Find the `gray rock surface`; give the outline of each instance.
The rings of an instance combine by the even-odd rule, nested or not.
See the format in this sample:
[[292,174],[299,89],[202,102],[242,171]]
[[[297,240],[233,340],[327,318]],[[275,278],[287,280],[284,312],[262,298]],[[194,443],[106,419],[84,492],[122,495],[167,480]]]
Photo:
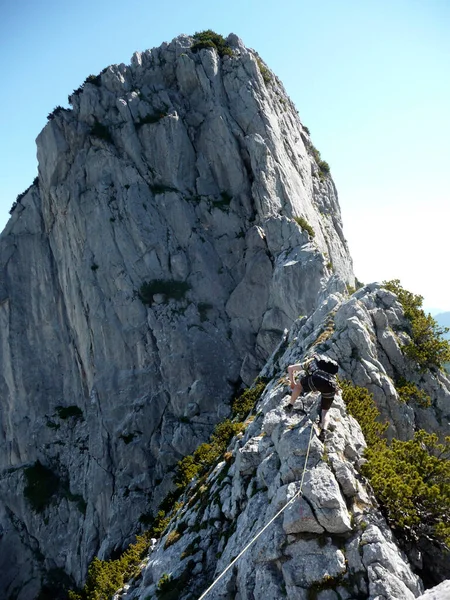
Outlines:
[[450,580],[448,580],[443,582],[437,586],[428,590],[422,595],[417,600],[448,600],[450,597]]
[[[38,593],[41,575],[58,568],[81,584],[94,553],[103,558],[130,542],[144,515],[155,508],[169,490],[173,464],[207,438],[215,423],[229,413],[229,403],[239,382],[251,383],[279,341],[283,331],[300,315],[313,312],[332,275],[328,262],[333,262],[334,286],[341,290],[354,283],[351,260],[343,234],[337,194],[330,176],[320,178],[308,135],[276,75],[264,82],[256,54],[231,35],[232,56],[219,57],[213,49],[191,52],[192,38],[183,35],[157,48],[133,55],[130,65],[112,65],[71,95],[73,109],[57,111],[38,137],[39,180],[20,201],[0,238],[0,395],[2,402],[0,417],[0,593],[27,600]],[[55,485],[41,513],[29,506],[29,478],[39,460]],[[293,218],[303,216],[315,231],[314,239]],[[152,282],[145,305],[138,296],[144,282]]]
[[[275,378],[268,386],[256,409],[256,418],[241,437],[231,442],[230,451],[234,454],[231,463],[220,462],[196,502],[186,502],[148,559],[140,579],[122,598],[140,600],[154,596],[159,581],[165,573],[177,580],[191,562],[189,569],[197,574],[180,591],[180,598],[197,597],[227,569],[233,559],[256,537],[249,549],[207,594],[210,600],[230,597],[263,599],[269,596],[275,600],[286,597],[306,600],[314,595],[323,599],[350,598],[413,600],[424,590],[419,579],[414,573],[357,472],[357,464],[364,441],[358,426],[347,414],[340,395],[331,410],[332,422],[324,445],[318,438],[318,430],[312,420],[318,400],[317,395],[309,394],[296,404],[296,410],[289,414],[284,411],[286,384]],[[183,536],[174,544],[165,548],[170,531],[183,528]],[[293,481],[283,484],[284,465],[289,461]],[[186,550],[195,538],[199,552],[188,556]],[[352,473],[352,485],[341,487],[337,480],[347,480]],[[282,513],[264,530],[265,526],[283,509]]]

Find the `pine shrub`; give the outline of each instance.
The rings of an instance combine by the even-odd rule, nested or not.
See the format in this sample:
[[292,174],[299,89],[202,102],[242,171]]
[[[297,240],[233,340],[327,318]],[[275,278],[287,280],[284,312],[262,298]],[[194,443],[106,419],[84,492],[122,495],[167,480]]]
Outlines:
[[112,144],[113,140],[111,135],[107,126],[104,125],[98,121],[95,122],[91,129],[91,135]]
[[69,591],[69,600],[109,600],[124,584],[128,580],[132,577],[137,574],[139,566],[149,547],[149,535],[137,536],[135,543],[130,545],[118,560],[101,560],[97,557],[94,558],[89,567],[85,585],[80,592]]
[[231,439],[243,429],[243,423],[237,423],[227,419],[223,422],[217,425],[210,439],[210,443],[202,443],[192,454],[185,457],[178,463],[176,476],[174,480],[179,489],[184,489],[194,477],[204,473],[215,464],[215,463],[225,452]]
[[243,420],[254,408],[265,389],[266,385],[264,382],[258,381],[254,387],[245,389],[239,397],[235,399],[232,405],[232,410],[233,416]]
[[215,48],[221,58],[225,55],[233,56],[233,52],[223,36],[209,29],[201,32],[196,32],[193,37],[195,41],[191,48],[194,53],[201,49],[206,48]]
[[259,57],[257,57],[256,62],[257,60],[258,67],[260,71],[262,78],[266,85],[270,83],[272,80],[272,76],[268,68],[267,68]]
[[24,494],[33,509],[36,513],[40,513],[53,502],[60,490],[60,477],[50,469],[44,465],[38,460],[31,466],[24,469],[26,484],[24,490]]
[[320,152],[315,146],[311,144],[310,149],[311,152],[319,168],[319,175],[322,179],[329,175],[330,171],[330,167],[328,163],[321,158]]
[[422,308],[423,297],[412,293],[402,288],[398,279],[383,282],[384,287],[388,290],[396,294],[399,301],[403,308],[405,316],[409,321],[410,325],[409,335],[412,341],[401,348],[406,356],[417,363],[422,372],[435,368],[440,369],[444,369],[444,364],[450,361],[450,342],[442,337],[446,333],[450,330],[447,328],[440,327],[430,314],[426,315]]
[[355,386],[348,381],[338,381],[342,391],[342,397],[346,405],[348,413],[357,420],[361,428],[366,441],[370,448],[384,442],[382,437],[387,428],[387,424],[379,422],[379,412],[373,400],[373,395],[366,389],[361,387]]
[[374,403],[372,395],[364,388],[354,386],[348,382],[341,382],[342,396],[349,412],[360,424],[368,446],[365,455],[367,461],[362,467],[362,473],[368,478],[376,496],[391,526],[398,531],[399,537],[413,542],[423,535],[448,545],[450,544],[450,524],[448,518],[450,511],[450,437],[445,438],[444,443],[440,443],[436,434],[430,434],[423,430],[417,432],[412,440],[404,441],[393,439],[390,446],[382,436],[387,426],[378,422],[379,412]]
[[401,377],[397,381],[395,386],[401,402],[409,403],[410,402],[415,402],[425,409],[431,406],[431,397],[417,387],[417,385]]

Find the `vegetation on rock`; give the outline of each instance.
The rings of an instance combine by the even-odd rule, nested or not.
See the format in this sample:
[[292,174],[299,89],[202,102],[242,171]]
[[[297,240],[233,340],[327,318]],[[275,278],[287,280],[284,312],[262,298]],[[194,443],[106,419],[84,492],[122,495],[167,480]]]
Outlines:
[[424,408],[431,406],[431,398],[424,391],[419,389],[416,384],[405,379],[401,377],[397,381],[395,387],[401,401],[407,403],[411,402],[415,402]]
[[294,219],[297,224],[303,229],[307,231],[311,238],[315,238],[315,232],[312,226],[308,223],[304,217],[299,216],[295,216]]
[[261,380],[257,380],[254,387],[245,389],[234,401],[232,404],[232,410],[233,416],[243,420],[254,408],[257,402],[263,393],[266,386],[266,383]]
[[58,105],[60,106],[55,107],[54,110],[47,115],[47,119],[49,120],[53,120],[56,116],[62,112],[68,112],[71,110]]
[[259,57],[257,57],[257,63],[262,77],[266,85],[269,84],[272,80],[272,76],[268,68],[267,68]]
[[[89,568],[86,583],[82,591],[69,593],[70,600],[108,600],[129,579],[134,575],[138,566],[149,547],[149,540],[153,537],[161,537],[173,517],[184,505],[178,500],[193,478],[207,473],[225,453],[231,439],[245,427],[245,423],[228,419],[216,425],[209,442],[201,444],[192,454],[185,457],[178,463],[174,480],[177,488],[174,492],[170,492],[160,506],[155,518],[144,515],[140,522],[150,525],[150,529],[137,539],[136,543],[129,546],[119,559],[103,561],[95,557]],[[265,383],[261,380],[256,380],[254,388],[245,390],[233,403],[233,413],[235,418],[244,418],[254,407],[265,388]],[[178,599],[181,586],[191,574],[189,568],[176,580],[167,574],[158,585],[157,597],[163,600]],[[166,548],[178,541],[182,532],[179,527],[169,534],[165,543]]]
[[450,524],[447,517],[450,511],[450,437],[445,438],[444,443],[440,442],[436,434],[419,429],[412,440],[402,441],[394,439],[389,445],[383,436],[386,426],[378,421],[379,412],[375,406],[372,395],[364,388],[354,386],[348,382],[341,382],[343,398],[347,406],[348,412],[359,422],[368,446],[365,453],[367,461],[362,467],[362,473],[368,478],[376,496],[392,528],[404,539],[414,541],[424,535],[447,545],[450,545]]
[[162,294],[168,299],[180,300],[184,298],[186,292],[190,289],[190,285],[184,281],[157,279],[147,282],[143,283],[139,291],[139,296],[142,302],[151,306],[153,303],[153,296],[157,294]]
[[150,537],[146,534],[137,537],[135,543],[130,545],[120,558],[116,560],[105,561],[95,557],[89,566],[87,578],[85,585],[79,592],[69,591],[69,600],[107,600],[112,597],[117,590],[122,587],[124,583],[132,577],[137,574],[139,565],[148,550]]
[[320,152],[315,146],[311,144],[310,149],[311,152],[319,168],[319,175],[322,179],[329,175],[330,171],[330,167],[328,163],[321,158]]
[[86,84],[91,84],[100,87],[101,83],[101,74],[107,70],[103,69],[99,75],[89,75],[85,80],[78,88],[73,91],[71,95],[68,96],[68,103],[71,104],[74,102],[72,96],[78,96],[83,90]]
[[9,211],[10,216],[11,215],[17,207],[18,204],[20,204],[23,198],[34,185],[39,186],[39,179],[37,176],[33,181],[33,183],[23,192],[17,195],[16,199],[13,203]]
[[192,576],[192,570],[195,564],[191,559],[185,569],[177,579],[168,574],[163,574],[157,585],[156,597],[160,600],[178,600],[187,583]]
[[383,282],[384,287],[388,290],[396,294],[399,301],[403,308],[405,316],[409,321],[410,325],[409,335],[412,341],[401,348],[406,356],[416,362],[422,372],[432,368],[443,369],[445,363],[450,362],[450,342],[442,337],[450,329],[440,327],[430,314],[426,315],[422,309],[423,297],[412,293],[404,289],[400,284],[399,279]]
[[193,478],[203,473],[214,464],[217,460],[226,450],[232,438],[243,429],[244,424],[239,422],[233,422],[228,419],[223,422],[218,424],[210,438],[210,442],[201,444],[192,454],[187,456],[179,461],[175,478],[175,482],[179,488],[185,488]]
[[26,498],[35,512],[40,514],[50,504],[60,488],[60,478],[52,470],[45,466],[38,460],[31,466],[24,469],[26,481],[26,485],[24,489],[24,494]]
[[193,36],[195,41],[191,48],[194,53],[204,48],[213,48],[217,50],[218,54],[222,57],[225,55],[233,56],[233,52],[223,36],[211,30],[207,30],[200,32],[196,32]]
[[113,140],[108,128],[108,127],[96,120],[94,124],[91,129],[91,135],[98,138],[103,140],[109,143],[113,143]]

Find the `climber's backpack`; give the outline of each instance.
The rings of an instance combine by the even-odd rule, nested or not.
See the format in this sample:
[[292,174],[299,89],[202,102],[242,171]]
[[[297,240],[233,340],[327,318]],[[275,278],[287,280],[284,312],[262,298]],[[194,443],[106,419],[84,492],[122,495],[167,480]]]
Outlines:
[[315,354],[308,370],[312,373],[315,371],[319,370],[332,375],[337,375],[339,367],[338,363],[334,360],[328,357],[323,355]]

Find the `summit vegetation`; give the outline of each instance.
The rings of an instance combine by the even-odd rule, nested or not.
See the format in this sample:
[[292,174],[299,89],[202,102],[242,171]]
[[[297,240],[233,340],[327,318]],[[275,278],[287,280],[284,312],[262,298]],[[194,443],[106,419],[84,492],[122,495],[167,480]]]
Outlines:
[[214,48],[218,53],[221,58],[226,55],[233,56],[233,52],[223,36],[209,29],[201,32],[196,32],[193,36],[195,41],[191,48],[194,53],[205,48]]

